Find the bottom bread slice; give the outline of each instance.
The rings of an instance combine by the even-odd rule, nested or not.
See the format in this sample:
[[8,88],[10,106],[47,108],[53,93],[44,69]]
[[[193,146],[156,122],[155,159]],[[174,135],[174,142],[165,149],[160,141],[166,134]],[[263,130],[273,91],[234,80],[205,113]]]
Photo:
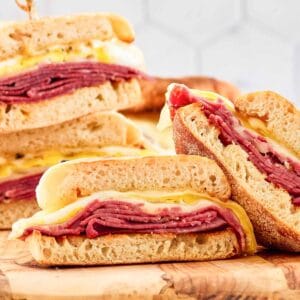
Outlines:
[[39,208],[35,199],[27,199],[25,200],[12,200],[8,202],[0,202],[0,230],[6,229],[10,229],[13,223],[22,218],[26,218],[30,217],[36,212],[40,209]]
[[41,265],[102,265],[172,261],[199,261],[230,258],[241,254],[237,238],[232,229],[226,229],[216,232],[180,234],[119,234],[107,235],[92,239],[87,238],[83,236],[76,236],[52,237],[42,235],[39,231],[35,231],[25,239],[33,258]]

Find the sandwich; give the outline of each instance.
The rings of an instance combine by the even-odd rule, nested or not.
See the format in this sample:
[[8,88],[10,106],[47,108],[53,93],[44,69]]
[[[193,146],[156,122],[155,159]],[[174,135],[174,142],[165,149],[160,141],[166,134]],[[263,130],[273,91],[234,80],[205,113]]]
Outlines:
[[74,119],[90,113],[106,110],[115,110],[128,109],[137,105],[141,100],[141,90],[137,78],[148,78],[143,72],[144,67],[143,54],[133,45],[134,37],[134,32],[130,24],[122,16],[106,13],[91,14],[72,16],[42,18],[10,23],[1,27],[0,38],[0,133],[44,127]]
[[122,115],[116,112],[96,112],[73,120],[37,129],[30,129],[1,135],[0,154],[0,229],[5,229],[10,228],[13,222],[20,218],[28,217],[38,210],[38,206],[35,199],[35,189],[42,175],[47,168],[62,161],[85,157],[114,156],[136,156],[154,154],[162,150],[159,146],[145,137],[142,131],[131,121]]
[[187,261],[221,259],[253,253],[257,247],[251,224],[243,209],[236,203],[229,200],[230,187],[224,174],[214,161],[203,157],[178,155],[180,156],[152,156],[136,158],[81,159],[59,164],[47,170],[42,177],[36,189],[37,200],[41,210],[30,218],[19,220],[13,226],[10,239],[24,239],[34,259],[41,265],[53,266],[68,265],[85,265],[141,263],[167,261]]
[[167,95],[167,102],[173,122],[174,140],[177,153],[204,155],[215,160],[227,175],[232,188],[233,199],[243,206],[253,224],[258,241],[265,246],[285,250],[299,252],[300,248],[300,112],[291,102],[276,93],[268,91],[251,93],[230,101],[222,96],[207,92],[190,90],[186,86],[175,84],[169,87]]
[[0,133],[6,133],[14,131],[44,127],[74,119],[90,113],[106,110],[129,110],[133,111],[160,110],[164,103],[164,93],[168,84],[175,81],[199,88],[215,91],[229,97],[235,97],[238,93],[237,89],[229,84],[212,78],[201,77],[179,78],[162,78],[149,76],[144,73],[145,69],[143,56],[140,50],[133,44],[135,36],[133,29],[126,19],[120,16],[107,13],[98,13],[69,16],[40,18],[21,22],[12,22],[1,26],[0,41]]

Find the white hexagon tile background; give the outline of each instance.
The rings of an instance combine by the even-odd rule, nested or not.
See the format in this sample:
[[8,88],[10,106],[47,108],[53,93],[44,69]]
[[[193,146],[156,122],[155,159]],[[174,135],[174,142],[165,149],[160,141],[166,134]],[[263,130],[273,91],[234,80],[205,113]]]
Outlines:
[[[295,0],[37,0],[39,15],[47,15],[68,14],[81,12],[110,11],[124,15],[134,24],[137,35],[136,43],[143,49],[149,73],[157,75],[188,75],[199,74],[213,76],[232,82],[245,92],[266,89],[274,90],[289,98],[300,105],[300,0]],[[27,17],[16,6],[13,0],[0,0],[0,20],[21,19]]]

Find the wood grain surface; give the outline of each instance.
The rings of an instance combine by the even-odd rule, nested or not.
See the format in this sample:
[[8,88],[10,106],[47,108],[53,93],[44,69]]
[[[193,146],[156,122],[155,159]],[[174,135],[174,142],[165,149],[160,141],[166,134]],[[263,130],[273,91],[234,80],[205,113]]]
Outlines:
[[70,268],[40,268],[35,265],[30,255],[25,248],[23,242],[17,241],[7,241],[7,232],[0,232],[0,299],[248,299],[300,299],[300,256],[296,254],[263,251],[254,256],[234,259],[208,262],[174,263],[106,267]]

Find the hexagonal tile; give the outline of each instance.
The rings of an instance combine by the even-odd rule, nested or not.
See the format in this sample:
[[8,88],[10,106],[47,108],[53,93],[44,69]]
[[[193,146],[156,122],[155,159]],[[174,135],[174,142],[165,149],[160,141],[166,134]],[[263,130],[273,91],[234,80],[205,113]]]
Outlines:
[[193,42],[198,43],[212,37],[221,32],[222,32],[238,22],[240,13],[240,0],[193,0],[183,1],[165,0],[163,1],[149,1],[149,12],[150,18],[158,24],[162,24],[187,37]]
[[249,16],[255,20],[258,20],[266,24],[278,32],[283,34],[292,39],[296,39],[300,40],[299,27],[300,29],[300,1],[296,0],[263,0],[265,1],[257,0],[248,0],[247,5],[247,9]]
[[190,74],[195,72],[194,53],[192,48],[185,43],[184,44],[180,38],[177,38],[152,26],[143,26],[137,29],[137,36],[136,43],[143,51],[145,58],[148,72],[153,75],[168,76],[172,76],[186,74]]
[[276,37],[249,25],[245,25],[236,31],[229,34],[203,50],[202,62],[203,72],[205,74],[216,76],[232,82],[236,84],[245,91],[264,90],[268,89],[276,91],[292,99],[294,98],[293,71],[293,47],[285,43]]
[[135,25],[142,22],[144,14],[143,13],[143,5],[142,1],[138,0],[132,0],[128,1],[120,0],[86,0],[82,1],[64,0],[65,1],[57,0],[47,1],[48,10],[47,13],[49,15],[61,15],[77,13],[88,12],[112,12],[120,14],[128,19],[132,23]]

